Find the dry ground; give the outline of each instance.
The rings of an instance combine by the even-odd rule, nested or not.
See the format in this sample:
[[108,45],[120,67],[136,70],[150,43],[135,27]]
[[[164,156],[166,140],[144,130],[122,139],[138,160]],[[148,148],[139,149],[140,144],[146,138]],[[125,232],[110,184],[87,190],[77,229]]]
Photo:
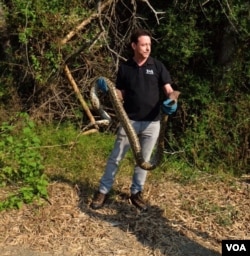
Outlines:
[[1,256],[81,256],[115,255],[130,256],[164,255],[171,256],[220,256],[222,239],[250,239],[250,199],[249,176],[244,180],[228,183],[213,181],[212,177],[187,185],[176,183],[167,179],[160,181],[151,181],[146,185],[144,196],[150,203],[150,207],[147,213],[139,213],[129,202],[127,198],[129,182],[129,178],[116,182],[115,190],[104,208],[96,211],[91,210],[88,206],[91,198],[90,189],[81,184],[72,186],[66,183],[58,182],[51,183],[49,187],[50,199],[41,207],[35,205],[25,206],[20,210],[13,210],[0,213],[0,244]]

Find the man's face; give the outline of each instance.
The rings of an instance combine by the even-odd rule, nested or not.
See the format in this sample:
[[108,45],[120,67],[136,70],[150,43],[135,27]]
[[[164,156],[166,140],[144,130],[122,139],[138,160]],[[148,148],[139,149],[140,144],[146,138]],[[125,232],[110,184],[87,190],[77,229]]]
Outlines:
[[136,56],[140,58],[147,59],[149,56],[151,52],[151,38],[148,36],[140,36],[138,39],[138,40],[137,44],[133,43],[132,42],[132,47],[134,51],[135,55]]

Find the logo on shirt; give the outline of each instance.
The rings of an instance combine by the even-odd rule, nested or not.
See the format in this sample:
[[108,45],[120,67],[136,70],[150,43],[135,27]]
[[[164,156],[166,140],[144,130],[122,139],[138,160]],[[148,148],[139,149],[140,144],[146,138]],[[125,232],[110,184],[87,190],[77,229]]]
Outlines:
[[154,71],[151,69],[146,69],[146,74],[150,75],[154,75]]

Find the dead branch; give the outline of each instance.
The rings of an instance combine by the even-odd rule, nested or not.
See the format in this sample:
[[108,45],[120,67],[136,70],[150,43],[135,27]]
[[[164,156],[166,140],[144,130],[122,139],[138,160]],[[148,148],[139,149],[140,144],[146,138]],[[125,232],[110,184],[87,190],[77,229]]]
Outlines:
[[87,106],[86,102],[81,94],[79,89],[69,69],[67,65],[65,65],[64,70],[67,77],[75,92],[77,97],[79,100],[83,108],[90,120],[90,122],[94,124],[95,123],[95,119],[89,109],[88,104]]
[[87,135],[92,134],[100,131],[97,129],[93,129],[80,133],[83,135]]
[[[90,23],[93,19],[97,18],[99,14],[95,12],[89,18],[85,20],[74,29],[67,34],[60,42],[60,44],[61,46],[65,44],[74,36],[81,30]],[[105,8],[109,7],[113,0],[108,0],[99,6],[101,11],[105,10]]]
[[[101,17],[101,13],[102,11],[101,6],[102,5],[98,4],[98,11],[99,23],[102,30],[101,37],[102,35],[103,40],[104,40],[107,47],[109,51],[116,55],[116,56],[124,61],[126,61],[126,58],[125,58],[118,53],[112,49],[111,48],[109,45],[108,41],[106,37],[107,33],[103,24]],[[118,70],[118,67],[117,68]]]
[[160,24],[158,16],[160,14],[165,14],[165,12],[159,12],[155,11],[155,10],[152,6],[148,0],[141,0],[139,1],[145,2],[155,15],[156,21],[157,19],[157,24]]

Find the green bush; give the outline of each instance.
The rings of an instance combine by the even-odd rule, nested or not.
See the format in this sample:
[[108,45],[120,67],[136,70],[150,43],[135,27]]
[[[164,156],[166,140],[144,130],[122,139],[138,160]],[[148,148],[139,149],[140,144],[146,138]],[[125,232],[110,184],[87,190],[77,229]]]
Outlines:
[[249,87],[250,70],[249,65],[250,55],[248,50],[249,46],[249,30],[247,26],[249,19],[247,8],[248,4],[242,1],[234,0],[227,4],[217,1],[208,3],[203,6],[198,2],[187,1],[183,4],[174,3],[167,8],[165,17],[166,21],[155,30],[156,35],[161,39],[154,49],[156,57],[160,52],[159,56],[169,69],[173,78],[175,87],[182,92],[179,102],[179,108],[176,116],[170,120],[168,138],[169,147],[185,151],[186,158],[194,167],[211,172],[215,172],[219,169],[225,171],[231,171],[238,175],[246,173],[248,166],[247,160],[249,156],[248,147],[250,128],[250,123],[247,115],[250,111],[249,96]]
[[16,120],[12,120],[16,123],[2,123],[0,137],[0,166],[1,170],[0,177],[0,186],[9,190],[9,195],[0,202],[0,210],[12,208],[16,207],[20,208],[23,203],[30,203],[42,197],[47,199],[47,187],[48,183],[46,177],[43,173],[44,168],[39,150],[40,150],[40,141],[34,131],[34,123],[30,120],[28,115],[23,113],[18,115]]

